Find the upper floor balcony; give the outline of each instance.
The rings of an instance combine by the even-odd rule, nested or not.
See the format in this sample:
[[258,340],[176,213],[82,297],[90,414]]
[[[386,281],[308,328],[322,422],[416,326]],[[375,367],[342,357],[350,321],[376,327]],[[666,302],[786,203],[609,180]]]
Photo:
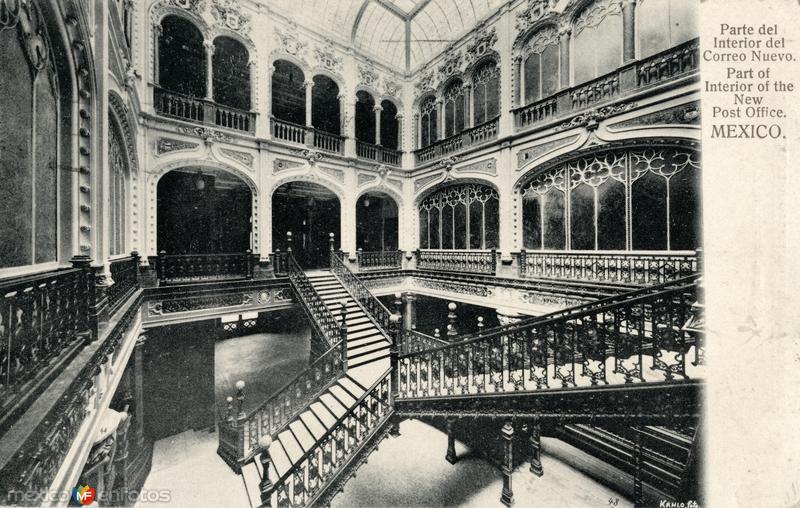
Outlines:
[[465,130],[462,132],[436,142],[426,147],[414,151],[414,156],[415,164],[419,166],[463,151],[473,147],[479,146],[497,139],[500,117],[498,116],[489,121]]
[[222,105],[211,100],[194,97],[176,92],[172,92],[158,86],[154,86],[154,107],[157,114],[163,116],[205,125],[229,129],[253,135],[255,134],[256,113]]

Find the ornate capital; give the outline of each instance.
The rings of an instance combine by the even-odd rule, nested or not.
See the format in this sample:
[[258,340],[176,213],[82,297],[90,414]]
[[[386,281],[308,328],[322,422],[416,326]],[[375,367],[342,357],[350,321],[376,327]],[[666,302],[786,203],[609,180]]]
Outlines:
[[314,83],[313,80],[305,80],[303,83],[303,87],[306,88],[308,88],[313,87]]
[[152,28],[153,32],[156,37],[160,37],[161,36],[163,32],[163,28],[161,24],[157,22],[152,24]]
[[215,48],[213,40],[204,40],[203,42],[203,46],[205,49],[207,54],[209,54],[213,55],[215,51]]
[[382,106],[376,104],[372,109],[373,111],[378,112],[383,111],[383,110]]

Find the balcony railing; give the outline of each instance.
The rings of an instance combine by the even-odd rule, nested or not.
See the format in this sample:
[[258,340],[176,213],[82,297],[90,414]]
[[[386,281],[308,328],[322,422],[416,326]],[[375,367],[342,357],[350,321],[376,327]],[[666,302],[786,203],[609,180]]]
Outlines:
[[573,251],[569,252],[531,251],[522,250],[518,256],[520,278],[547,278],[632,284],[657,284],[689,276],[699,271],[698,253],[694,252],[613,252]]
[[619,99],[646,88],[697,72],[699,67],[699,39],[694,39],[678,46],[638,61],[627,64],[612,72],[585,83],[560,91],[553,95],[514,110],[515,129],[519,132],[555,119],[568,117],[584,110]]
[[170,255],[163,251],[157,256],[156,268],[158,279],[162,283],[201,282],[234,279],[253,278],[254,259],[249,250],[245,253],[225,254],[194,254]]
[[356,142],[356,149],[357,157],[361,159],[371,160],[388,165],[400,167],[402,158],[402,151],[392,149],[366,142],[358,140]]
[[344,143],[345,137],[310,127],[301,125],[271,117],[271,131],[273,139],[315,148],[331,153],[344,154]]
[[156,86],[154,90],[154,108],[159,115],[205,125],[225,128],[255,135],[255,113],[221,105],[209,100],[194,97],[166,90]]
[[56,365],[63,359],[67,359],[71,352],[83,342],[79,337],[90,333],[89,315],[94,299],[94,273],[87,265],[86,269],[78,268],[64,270],[18,279],[0,284],[0,360],[0,414],[5,415],[7,404],[25,392],[27,383],[35,383],[40,376],[56,369]]
[[496,271],[497,259],[497,252],[493,249],[489,251],[445,250],[416,250],[417,268],[421,270],[427,270],[495,275]]
[[471,128],[465,130],[457,134],[436,142],[426,147],[414,151],[416,165],[423,164],[447,156],[458,153],[468,148],[480,145],[498,138],[499,116],[495,118]]
[[392,251],[363,251],[358,249],[357,256],[359,271],[381,270],[400,269],[402,266],[403,251],[398,250]]
[[112,261],[109,268],[112,279],[115,283],[106,289],[106,293],[111,313],[115,312],[134,291],[139,288],[139,265],[140,257],[137,252],[133,252],[129,257]]

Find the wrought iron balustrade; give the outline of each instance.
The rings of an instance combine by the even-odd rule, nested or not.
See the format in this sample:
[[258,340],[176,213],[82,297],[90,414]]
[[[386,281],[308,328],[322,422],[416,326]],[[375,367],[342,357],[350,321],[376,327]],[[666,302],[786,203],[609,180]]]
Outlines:
[[341,252],[331,251],[330,259],[331,271],[334,273],[345,288],[355,299],[357,303],[363,307],[368,315],[376,322],[386,336],[393,337],[391,319],[391,313],[382,302],[375,297],[363,283],[343,262]]
[[568,252],[558,251],[523,251],[518,254],[519,276],[523,278],[548,278],[633,284],[656,284],[688,276],[698,272],[699,268],[697,252],[612,252],[574,251]]
[[55,364],[83,343],[82,337],[90,333],[91,327],[89,320],[90,309],[94,304],[94,272],[87,264],[86,268],[74,268],[11,280],[0,283],[0,407],[4,407],[23,392],[27,383],[34,381],[44,373],[53,369]]
[[403,251],[398,250],[388,251],[366,251],[358,250],[357,255],[359,271],[398,269],[402,268]]
[[166,90],[157,86],[154,89],[154,106],[157,114],[164,116],[215,127],[220,127],[250,134],[255,134],[255,112],[246,111],[218,104],[213,101]]
[[294,465],[273,483],[271,490],[264,494],[270,499],[270,506],[313,506],[326,489],[331,487],[329,480],[333,479],[369,441],[372,436],[387,423],[392,414],[390,398],[390,372],[382,376],[341,416],[336,421],[298,460],[294,461]]
[[343,337],[343,327],[334,317],[291,252],[286,252],[286,272],[303,308],[310,320],[312,325],[321,337],[331,346],[339,342]]
[[485,274],[493,275],[496,273],[497,257],[497,252],[493,249],[489,251],[443,250],[426,250],[416,250],[417,269],[453,272]]
[[158,279],[163,283],[198,282],[230,279],[253,278],[254,257],[249,250],[245,253],[237,254],[193,254],[171,255],[163,251],[158,255],[156,268]]
[[[541,390],[551,388],[551,380],[555,381],[553,388],[564,388],[652,381],[670,382],[690,379],[687,369],[699,366],[703,359],[702,336],[684,327],[690,316],[696,299],[697,279],[656,291],[645,291],[637,296],[543,320],[539,319],[482,334],[472,339],[425,351],[400,355],[397,363],[400,398],[438,397]],[[694,350],[694,361],[687,361]]]
[[359,140],[356,140],[356,153],[358,158],[377,161],[384,164],[394,166],[401,166],[402,151],[388,148]]
[[403,330],[400,335],[400,353],[406,354],[433,349],[447,345],[451,342],[444,339],[431,336],[415,330]]
[[498,138],[499,116],[488,121],[436,142],[426,147],[414,151],[415,159],[415,163],[418,165],[457,153],[474,146],[478,146]]
[[343,351],[344,343],[340,341],[312,363],[309,367],[287,383],[273,395],[247,414],[234,414],[232,401],[226,408],[218,408],[219,447],[218,452],[231,466],[235,467],[247,461],[258,452],[258,441],[265,435],[275,438],[296,416],[308,408],[308,404],[313,400],[344,372]]
[[613,102],[651,86],[664,83],[695,73],[699,70],[699,38],[687,42],[659,53],[622,66],[616,70],[587,82],[559,91],[552,95],[513,110],[515,129],[519,132],[549,121],[565,118],[602,105]]
[[134,291],[139,288],[139,267],[140,257],[138,253],[134,252],[131,256],[115,260],[110,263],[109,270],[114,284],[106,289],[106,294],[111,313],[115,312]]

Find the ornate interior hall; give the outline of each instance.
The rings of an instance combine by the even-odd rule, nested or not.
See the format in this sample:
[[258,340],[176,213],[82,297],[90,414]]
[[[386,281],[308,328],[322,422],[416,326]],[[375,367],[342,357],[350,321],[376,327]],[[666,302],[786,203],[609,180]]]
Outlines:
[[703,500],[703,397],[705,384],[699,57],[697,0],[0,0],[0,500],[2,506],[401,506],[673,506]]

